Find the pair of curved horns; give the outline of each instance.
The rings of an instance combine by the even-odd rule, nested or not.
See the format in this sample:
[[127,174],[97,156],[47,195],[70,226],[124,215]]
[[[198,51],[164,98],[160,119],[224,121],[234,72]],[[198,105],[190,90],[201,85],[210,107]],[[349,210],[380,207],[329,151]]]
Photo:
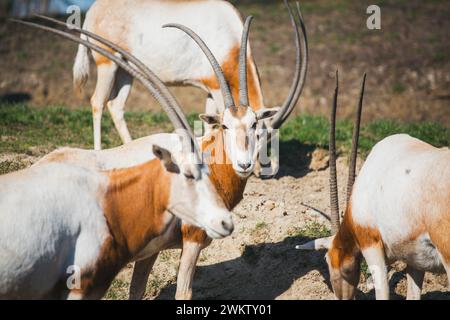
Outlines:
[[[279,111],[275,116],[271,124],[273,129],[278,129],[288,117],[297,103],[303,89],[306,77],[308,62],[308,44],[305,25],[304,24],[299,4],[297,1],[297,13],[298,23],[287,0],[283,0],[288,10],[295,33],[296,45],[296,70],[293,82],[288,96]],[[217,77],[221,89],[225,104],[225,108],[232,108],[236,106],[228,83],[221,67],[209,48],[200,37],[194,31],[183,25],[177,24],[167,24],[162,27],[168,27],[180,29],[192,38],[202,50],[209,61]],[[239,58],[239,102],[241,106],[248,107],[249,103],[247,80],[247,54],[249,31],[253,17],[249,16],[245,20],[241,42]]]
[[[329,143],[330,163],[330,195],[331,217],[331,226],[333,236],[325,238],[315,239],[305,244],[296,246],[296,249],[303,250],[315,250],[328,249],[331,244],[335,234],[338,232],[340,225],[337,176],[336,167],[336,141],[335,134],[336,122],[337,100],[339,92],[339,82],[338,71],[336,71],[336,85],[334,93],[330,119],[330,139]],[[361,85],[357,109],[354,123],[351,154],[350,159],[348,180],[347,187],[347,206],[349,203],[352,190],[355,179],[357,154],[358,148],[360,128],[361,119],[364,95],[366,79],[366,74],[364,74]]]
[[[196,142],[194,134],[188,123],[186,117],[176,99],[164,84],[147,66],[134,56],[117,45],[93,33],[73,25],[69,25],[61,21],[46,16],[36,15],[38,18],[49,21],[68,28],[73,31],[83,34],[97,41],[106,47],[120,54],[121,57],[93,43],[75,36],[70,33],[46,26],[35,23],[12,19],[11,21],[27,26],[53,33],[68,40],[81,44],[111,60],[133,77],[140,81],[162,107],[167,114],[170,120],[179,134],[186,138],[184,143],[189,141],[193,147],[199,161],[201,158],[201,154]],[[184,150],[192,150],[185,145]]]
[[[290,6],[287,0],[284,0],[285,4],[288,9],[292,25],[293,25],[295,34],[296,52],[296,65],[294,78],[288,95],[281,107],[279,111],[272,120],[271,125],[272,129],[279,129],[281,126],[287,119],[295,107],[300,97],[303,90],[307,74],[309,55],[308,42],[306,29],[301,11],[299,2],[296,3],[296,11],[299,24],[295,19]],[[300,27],[301,33],[299,30]]]
[[[232,108],[236,107],[228,82],[222,69],[216,58],[201,37],[191,29],[183,25],[174,23],[164,25],[163,28],[176,28],[183,31],[194,40],[203,52],[210,63],[218,80],[224,100],[225,108]],[[247,52],[249,33],[250,26],[253,18],[254,17],[250,16],[246,18],[244,25],[239,57],[239,101],[241,106],[249,107],[247,80]]]
[[[339,82],[338,71],[336,71],[336,85],[330,119],[330,139],[329,143],[330,163],[330,194],[331,216],[331,221],[332,233],[335,234],[339,231],[340,224],[337,176],[336,163],[336,139],[335,137],[336,121],[337,101],[339,92]],[[354,123],[352,143],[347,188],[347,205],[348,205],[355,179],[357,155],[359,141],[360,127],[366,78],[366,74],[364,74],[361,85],[357,109]]]

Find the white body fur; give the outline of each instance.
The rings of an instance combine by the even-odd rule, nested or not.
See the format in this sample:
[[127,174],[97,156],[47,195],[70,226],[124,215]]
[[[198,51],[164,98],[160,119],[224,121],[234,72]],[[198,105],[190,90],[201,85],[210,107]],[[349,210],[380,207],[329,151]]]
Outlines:
[[[377,144],[372,150],[358,176],[352,192],[351,205],[353,224],[359,228],[369,228],[366,230],[377,230],[382,238],[382,249],[377,244],[361,249],[370,269],[374,268],[373,276],[378,299],[389,299],[389,287],[387,281],[386,262],[401,260],[407,263],[408,285],[407,299],[419,299],[424,272],[446,271],[450,278],[450,193],[450,152],[448,148],[438,149],[419,140],[404,134],[389,136]],[[361,241],[356,235],[357,241]]]
[[[394,135],[383,140],[374,147],[363,167],[354,186],[352,200],[352,214],[354,223],[364,227],[377,228],[382,237],[387,257],[394,260],[403,260],[411,266],[419,269],[432,271],[443,267],[442,262],[429,236],[428,232],[417,235],[412,242],[411,238],[420,226],[426,221],[439,218],[444,214],[444,218],[450,219],[450,157],[450,151],[435,148],[407,135]],[[441,201],[432,201],[440,198]]]
[[101,247],[109,233],[101,205],[99,201],[107,185],[107,177],[99,172],[85,168],[69,166],[65,164],[50,163],[37,168],[32,168],[0,177],[0,298],[25,299],[43,297],[50,292],[60,279],[67,277],[68,266],[76,265],[83,269],[93,267]]

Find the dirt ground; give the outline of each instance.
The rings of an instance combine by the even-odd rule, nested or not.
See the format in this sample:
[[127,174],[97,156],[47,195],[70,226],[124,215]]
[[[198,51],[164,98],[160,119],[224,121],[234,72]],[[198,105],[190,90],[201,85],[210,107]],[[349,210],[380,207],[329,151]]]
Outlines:
[[[294,249],[295,245],[321,233],[330,225],[323,213],[329,212],[329,202],[328,169],[317,171],[309,169],[312,163],[320,162],[321,158],[316,159],[311,150],[301,149],[296,155],[296,162],[287,158],[276,179],[262,180],[252,177],[249,181],[244,195],[244,199],[233,212],[236,229],[233,235],[223,240],[214,240],[210,246],[202,251],[194,280],[193,295],[195,299],[334,299],[328,280],[328,274],[323,252],[302,252]],[[145,299],[174,299],[176,287],[176,276],[181,250],[169,250],[160,254],[148,282]],[[446,276],[427,273],[422,294],[424,299],[450,299],[450,294]],[[106,299],[126,299],[132,272],[132,264],[129,264],[118,276],[107,295]],[[396,263],[389,272],[392,298],[403,299],[406,293],[406,282],[402,263]],[[10,165],[7,171],[16,170],[34,163],[39,158],[29,155],[5,154],[0,156],[0,163]],[[347,159],[342,157],[338,159],[339,186],[341,209],[344,208],[344,198],[347,173]],[[374,292],[367,284],[367,276],[362,274],[357,299],[374,299]]]
[[[364,121],[380,118],[390,118],[408,121],[435,121],[450,127],[450,42],[448,36],[450,25],[450,3],[445,0],[426,1],[416,0],[390,0],[378,1],[382,11],[382,29],[378,31],[366,29],[366,9],[372,2],[356,0],[337,1],[331,0],[305,0],[301,2],[309,37],[310,51],[310,64],[307,82],[302,98],[295,112],[327,114],[328,107],[334,84],[333,75],[337,67],[341,72],[340,118],[351,116],[357,94],[359,82],[364,72],[368,73]],[[0,18],[0,101],[24,101],[34,106],[63,105],[70,107],[88,106],[95,82],[95,67],[83,96],[78,97],[73,93],[71,70],[76,51],[76,46],[53,36],[8,23]],[[266,106],[280,105],[287,94],[293,74],[294,58],[294,45],[291,25],[281,0],[243,0],[233,2],[243,15],[255,16],[251,36],[251,45],[261,75]],[[203,111],[205,95],[199,89],[185,88],[175,88],[174,92],[186,110]],[[141,87],[136,84],[126,110],[160,110]]]

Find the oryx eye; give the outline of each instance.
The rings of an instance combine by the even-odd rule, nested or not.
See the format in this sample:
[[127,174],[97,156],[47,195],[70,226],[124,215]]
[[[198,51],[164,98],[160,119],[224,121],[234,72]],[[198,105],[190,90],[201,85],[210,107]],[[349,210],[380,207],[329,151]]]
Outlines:
[[222,125],[222,129],[225,130],[229,129],[228,128],[226,125]]
[[251,128],[254,130],[256,130],[257,126],[257,125],[256,121],[252,126]]

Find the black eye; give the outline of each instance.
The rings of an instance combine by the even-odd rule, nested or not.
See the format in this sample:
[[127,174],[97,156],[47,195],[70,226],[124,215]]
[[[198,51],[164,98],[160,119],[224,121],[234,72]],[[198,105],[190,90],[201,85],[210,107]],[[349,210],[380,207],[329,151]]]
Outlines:
[[225,130],[229,129],[228,128],[227,126],[223,125],[222,124],[222,129]]
[[254,130],[256,130],[257,126],[257,125],[256,121],[251,128]]

